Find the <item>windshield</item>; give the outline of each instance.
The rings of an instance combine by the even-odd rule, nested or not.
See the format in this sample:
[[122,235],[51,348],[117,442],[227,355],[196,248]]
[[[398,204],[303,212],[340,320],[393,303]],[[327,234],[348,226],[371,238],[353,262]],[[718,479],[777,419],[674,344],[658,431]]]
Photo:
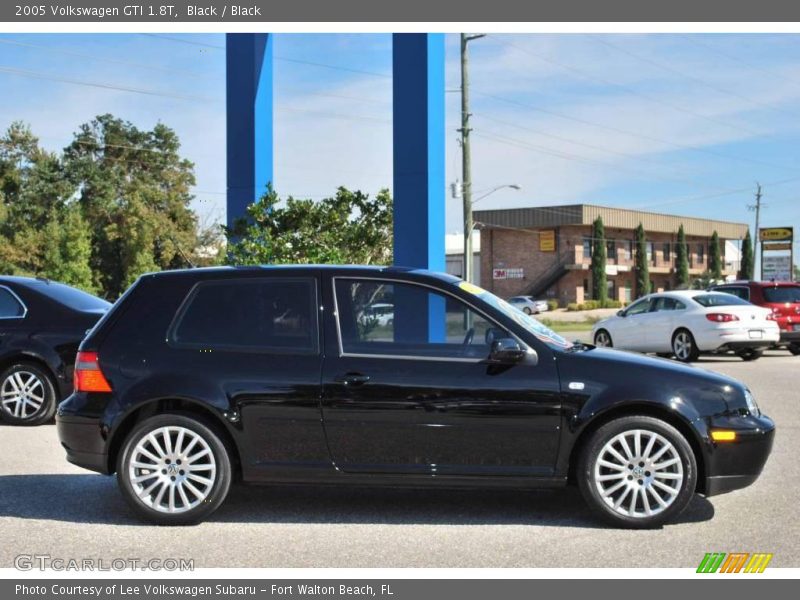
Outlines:
[[43,282],[35,287],[36,291],[74,310],[81,311],[105,311],[109,309],[111,305],[109,302],[80,290],[64,284],[53,282]]
[[782,286],[784,287],[765,288],[763,291],[765,300],[770,303],[800,303],[800,286]]
[[479,287],[466,282],[461,282],[457,285],[463,290],[473,294],[516,322],[534,335],[538,339],[549,346],[562,350],[572,348],[573,344],[537,320],[506,301]]
[[750,305],[750,303],[738,297],[728,293],[712,293],[693,296],[691,299],[705,307],[727,306],[738,305]]

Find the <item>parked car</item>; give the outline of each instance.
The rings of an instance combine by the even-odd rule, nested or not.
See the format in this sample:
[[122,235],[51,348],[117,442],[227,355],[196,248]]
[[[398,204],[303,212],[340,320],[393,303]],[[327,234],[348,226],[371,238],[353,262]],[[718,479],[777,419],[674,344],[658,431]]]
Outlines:
[[111,306],[108,302],[70,286],[40,278],[1,276],[0,281],[0,419],[13,425],[37,425],[52,419],[58,402],[72,391],[72,377],[73,365],[78,346],[86,333]]
[[[525,488],[558,487],[575,480],[593,511],[616,525],[651,528],[679,515],[695,492],[712,496],[754,483],[771,451],[774,427],[744,385],[725,376],[640,355],[571,343],[502,299],[450,275],[401,268],[306,266],[217,268],[167,272],[142,276],[81,344],[76,365],[75,392],[58,406],[58,433],[69,462],[102,473],[116,473],[122,493],[138,515],[158,524],[186,524],[207,518],[223,502],[234,478],[249,482]],[[366,335],[358,315],[377,298],[393,297],[394,320],[390,330],[375,339]],[[279,325],[273,314],[292,315]]]
[[770,310],[761,308],[730,294],[719,292],[695,291],[673,291],[647,295],[613,316],[595,323],[592,334],[595,345],[672,356],[683,362],[695,362],[701,353],[720,353],[733,352],[744,360],[754,360],[760,357],[765,349],[778,341],[780,335],[777,324]]
[[394,308],[393,304],[387,303],[375,303],[366,307],[362,313],[361,321],[366,322],[374,321],[379,326],[384,327],[392,324],[394,317]]
[[512,305],[529,315],[533,314],[537,314],[548,311],[549,308],[546,300],[537,300],[530,296],[514,296],[507,301]]
[[739,281],[713,286],[712,290],[730,293],[754,304],[771,310],[780,328],[780,341],[778,345],[787,349],[794,355],[800,355],[800,283],[789,282]]

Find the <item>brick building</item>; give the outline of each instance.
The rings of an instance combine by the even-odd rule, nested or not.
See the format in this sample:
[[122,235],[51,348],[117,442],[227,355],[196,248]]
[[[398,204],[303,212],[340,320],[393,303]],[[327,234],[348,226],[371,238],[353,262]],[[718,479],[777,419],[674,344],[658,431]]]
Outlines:
[[562,306],[572,302],[581,302],[591,298],[591,270],[592,228],[594,220],[600,215],[604,221],[607,253],[608,298],[629,302],[635,295],[634,259],[636,227],[641,223],[645,229],[651,286],[654,291],[672,290],[676,285],[676,245],[678,228],[683,225],[687,241],[690,276],[699,276],[707,270],[711,236],[716,230],[720,240],[724,277],[735,276],[735,265],[726,265],[724,255],[727,240],[743,240],[748,228],[746,224],[660,214],[641,211],[581,204],[562,206],[475,211],[475,221],[481,232],[481,270],[483,274],[481,286],[502,297],[525,294],[540,297],[556,298]]

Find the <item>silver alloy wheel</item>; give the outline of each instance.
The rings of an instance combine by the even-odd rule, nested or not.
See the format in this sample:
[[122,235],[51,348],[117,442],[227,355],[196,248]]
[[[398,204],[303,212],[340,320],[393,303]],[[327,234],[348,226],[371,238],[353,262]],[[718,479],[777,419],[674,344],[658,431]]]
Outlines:
[[624,516],[636,518],[646,518],[654,516],[667,509],[677,498],[683,485],[684,475],[682,460],[675,446],[661,434],[640,428],[618,434],[603,446],[595,462],[593,473],[594,483],[601,498],[611,509]]
[[693,341],[691,336],[692,335],[685,331],[680,331],[675,336],[673,343],[673,351],[676,357],[681,360],[686,360],[691,356],[693,348]]
[[173,514],[187,512],[207,500],[215,484],[217,472],[216,463],[210,446],[202,436],[190,429],[179,426],[165,426],[154,430],[143,436],[132,450],[128,471],[129,480],[135,494],[142,503],[156,511]]
[[610,335],[604,331],[599,331],[595,337],[595,345],[599,347],[609,347],[611,344]]
[[41,410],[45,402],[46,390],[44,381],[37,375],[29,371],[21,370],[9,374],[0,387],[0,397],[2,405],[6,412],[16,418],[25,419],[31,418]]

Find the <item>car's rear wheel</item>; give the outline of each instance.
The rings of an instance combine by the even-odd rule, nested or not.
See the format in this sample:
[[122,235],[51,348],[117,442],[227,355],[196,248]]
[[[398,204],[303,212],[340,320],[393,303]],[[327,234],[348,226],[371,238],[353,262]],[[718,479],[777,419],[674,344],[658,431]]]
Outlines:
[[604,425],[592,434],[580,457],[577,470],[579,487],[584,498],[597,515],[615,525],[631,528],[643,528],[656,527],[677,516],[683,511],[694,493],[697,475],[696,459],[688,442],[680,432],[665,421],[647,416],[629,416],[616,419]]
[[532,312],[531,308],[526,306],[526,307],[523,308],[523,312],[528,315],[531,315],[532,313]]
[[221,505],[228,493],[231,482],[231,463],[229,453],[220,436],[205,423],[189,415],[165,414],[147,419],[134,428],[126,439],[118,460],[117,471],[118,482],[126,499],[140,517],[162,525],[181,525],[197,523],[211,514]]
[[672,340],[672,346],[673,354],[678,361],[685,362],[691,362],[696,361],[699,356],[699,351],[692,333],[685,329],[679,329],[674,334]]
[[736,353],[743,361],[753,361],[759,359],[763,354],[763,350],[751,349],[747,349]]
[[800,343],[792,343],[788,345],[788,349],[791,354],[796,356],[800,355]]
[[594,339],[595,346],[602,347],[613,347],[613,342],[610,335],[608,331],[604,329],[601,329],[596,332]]
[[0,415],[4,421],[14,425],[39,425],[52,419],[56,408],[57,398],[56,387],[50,375],[41,367],[35,364],[26,362],[22,362],[9,365],[0,375]]

